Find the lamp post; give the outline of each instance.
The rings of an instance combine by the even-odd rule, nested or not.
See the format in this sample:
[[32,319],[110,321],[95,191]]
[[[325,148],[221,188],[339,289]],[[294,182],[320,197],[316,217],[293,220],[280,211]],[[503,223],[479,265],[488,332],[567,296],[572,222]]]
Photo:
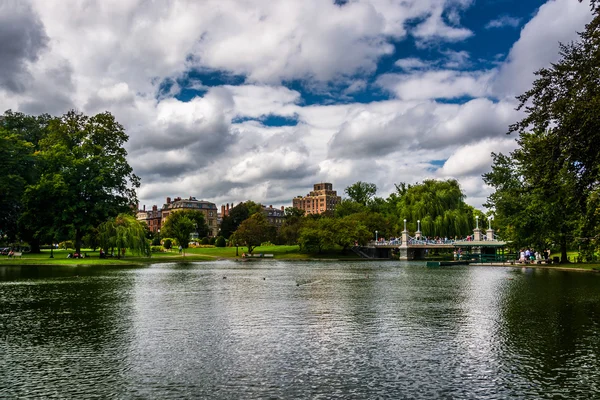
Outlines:
[[418,222],[418,230],[420,233],[420,220],[416,221]]
[[407,226],[406,228],[407,221],[408,220],[404,219],[404,231],[407,231]]
[[376,229],[375,234],[375,240],[377,243],[378,237],[378,232]]
[[476,229],[480,229],[478,227],[478,224],[479,216],[474,217],[476,218]]

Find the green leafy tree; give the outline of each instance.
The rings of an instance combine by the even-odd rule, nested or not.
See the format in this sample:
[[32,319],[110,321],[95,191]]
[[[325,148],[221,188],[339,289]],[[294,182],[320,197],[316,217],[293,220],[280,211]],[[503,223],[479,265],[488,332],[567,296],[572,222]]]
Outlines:
[[14,241],[18,233],[18,222],[22,208],[21,200],[28,180],[26,170],[32,166],[33,154],[33,145],[29,142],[23,140],[16,134],[6,130],[0,125],[0,170],[3,172],[0,175],[0,210],[0,237],[6,236],[10,241]]
[[240,203],[229,210],[229,214],[223,217],[222,220],[220,234],[226,238],[229,238],[233,232],[235,232],[243,221],[247,219],[251,215],[247,205],[244,203]]
[[284,214],[286,219],[295,218],[297,219],[303,217],[305,214],[305,210],[300,209],[293,207],[286,207],[284,210]]
[[409,231],[416,231],[418,227],[417,221],[421,220],[421,230],[425,236],[455,237],[461,237],[471,233],[475,225],[475,210],[464,202],[465,196],[456,180],[447,180],[443,181],[433,180],[426,180],[419,184],[408,185],[400,197],[396,200],[396,216],[399,221],[407,220],[407,227]]
[[215,247],[226,247],[226,241],[224,237],[222,236],[218,236],[215,241]]
[[[56,118],[49,121],[46,135],[39,140],[39,150],[37,150],[39,179],[26,188],[26,197],[41,199],[43,194],[53,198],[42,209],[39,201],[27,203],[27,215],[24,220],[29,230],[39,232],[59,227],[71,227],[74,232],[76,251],[80,251],[83,235],[93,227],[123,212],[129,211],[131,205],[137,203],[135,190],[139,185],[139,179],[133,172],[126,159],[127,154],[123,147],[128,138],[123,128],[110,113],[102,113],[91,117],[72,111],[60,118]],[[42,215],[41,210],[53,217],[36,219],[31,217],[37,213]]]
[[368,207],[367,206],[350,199],[343,199],[338,205],[337,203],[334,213],[335,217],[342,218],[354,214],[360,213],[364,213],[368,211]]
[[136,218],[129,214],[120,214],[106,222],[101,224],[98,228],[98,237],[101,246],[107,253],[110,249],[112,254],[116,248],[117,257],[121,257],[122,253],[121,249],[128,249],[139,255],[150,257],[150,246],[145,234],[145,230],[142,222],[136,220]]
[[345,189],[345,193],[350,197],[350,199],[366,207],[375,195],[377,191],[377,188],[375,184],[358,181]]
[[[491,174],[484,176],[497,189],[488,202],[508,223],[514,234],[521,241],[527,240],[541,242],[545,239],[560,244],[561,262],[567,262],[567,248],[578,237],[593,238],[593,225],[580,221],[580,217],[594,215],[587,208],[595,202],[589,199],[600,187],[600,153],[597,149],[600,138],[600,56],[600,16],[597,2],[591,1],[593,18],[581,34],[579,41],[561,46],[561,60],[536,72],[537,77],[529,91],[518,97],[520,104],[518,108],[524,110],[526,115],[522,120],[510,126],[509,133],[515,132],[519,134],[519,148],[508,157],[496,156],[495,167]],[[507,213],[514,205],[513,193],[520,189],[507,189],[500,180],[508,162],[515,162],[511,185],[520,184],[527,197],[521,204],[522,209],[531,211],[532,216],[521,221],[515,221]]]
[[331,241],[342,248],[342,253],[346,253],[349,248],[353,246],[356,242],[365,243],[371,238],[371,232],[361,222],[357,223],[356,219],[350,217],[331,219],[326,219],[322,220],[321,227],[331,238]]
[[39,178],[39,174],[36,153],[39,148],[39,140],[46,135],[48,124],[51,118],[47,115],[36,117],[8,110],[0,118],[0,167],[4,173],[0,177],[0,208],[2,212],[0,216],[0,234],[10,240],[15,240],[18,235],[20,239],[28,241],[32,252],[39,252],[41,236],[47,236],[48,230],[40,230],[19,219],[24,211],[23,198],[27,185],[36,182]]
[[188,248],[190,237],[193,232],[198,232],[200,236],[206,236],[210,230],[206,224],[203,213],[197,210],[182,210],[180,211],[172,212],[162,226],[161,234],[175,239],[180,246],[184,249]]
[[267,219],[261,212],[257,212],[247,219],[243,221],[235,232],[235,238],[238,243],[241,243],[248,247],[248,252],[252,253],[256,247],[260,246],[264,242],[274,240],[276,233],[276,228],[268,222]]
[[163,247],[168,250],[170,250],[172,247],[172,240],[170,238],[166,238],[163,243]]
[[333,238],[328,228],[330,223],[326,218],[314,219],[309,218],[305,222],[300,230],[298,241],[301,251],[311,253],[321,254],[323,250],[333,247]]

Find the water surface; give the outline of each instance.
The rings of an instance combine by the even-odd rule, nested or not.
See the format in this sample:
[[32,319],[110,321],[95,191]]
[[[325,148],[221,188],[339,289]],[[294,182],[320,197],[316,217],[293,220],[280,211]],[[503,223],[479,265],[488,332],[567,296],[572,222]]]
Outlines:
[[119,269],[100,267],[0,267],[0,398],[218,398],[222,399],[305,398],[474,398],[483,399],[528,398],[600,398],[600,274],[511,268],[477,267],[428,268],[422,263],[394,262],[282,262],[267,260],[259,262],[220,261],[207,263],[159,264],[144,268]]

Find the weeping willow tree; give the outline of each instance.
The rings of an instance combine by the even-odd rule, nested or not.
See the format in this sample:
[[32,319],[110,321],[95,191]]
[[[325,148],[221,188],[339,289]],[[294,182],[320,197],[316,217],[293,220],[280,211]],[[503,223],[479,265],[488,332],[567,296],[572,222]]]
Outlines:
[[106,252],[110,250],[112,254],[116,248],[118,257],[120,258],[122,249],[128,249],[139,255],[150,257],[150,247],[145,235],[145,229],[142,222],[136,220],[133,216],[126,214],[119,214],[117,217],[101,224],[98,229],[98,233],[101,248]]
[[468,205],[464,201],[465,196],[456,180],[439,181],[435,180],[426,180],[422,183],[406,186],[405,184],[397,185],[398,193],[394,194],[395,211],[400,221],[407,220],[407,229],[415,232],[418,228],[417,221],[421,221],[421,230],[424,236],[455,237],[462,237],[470,234],[475,226],[475,215],[484,216],[481,212]]

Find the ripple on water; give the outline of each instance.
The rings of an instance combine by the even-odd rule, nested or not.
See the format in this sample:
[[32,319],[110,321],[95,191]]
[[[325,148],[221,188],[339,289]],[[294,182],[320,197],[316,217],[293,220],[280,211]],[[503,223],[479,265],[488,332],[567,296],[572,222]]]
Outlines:
[[76,277],[67,276],[68,270],[40,278],[12,274],[0,283],[0,392],[3,397],[74,398],[261,398],[524,398],[599,397],[600,302],[597,275],[544,273],[494,268],[427,268],[417,263],[251,263],[217,262],[157,265],[141,269],[81,270]]

